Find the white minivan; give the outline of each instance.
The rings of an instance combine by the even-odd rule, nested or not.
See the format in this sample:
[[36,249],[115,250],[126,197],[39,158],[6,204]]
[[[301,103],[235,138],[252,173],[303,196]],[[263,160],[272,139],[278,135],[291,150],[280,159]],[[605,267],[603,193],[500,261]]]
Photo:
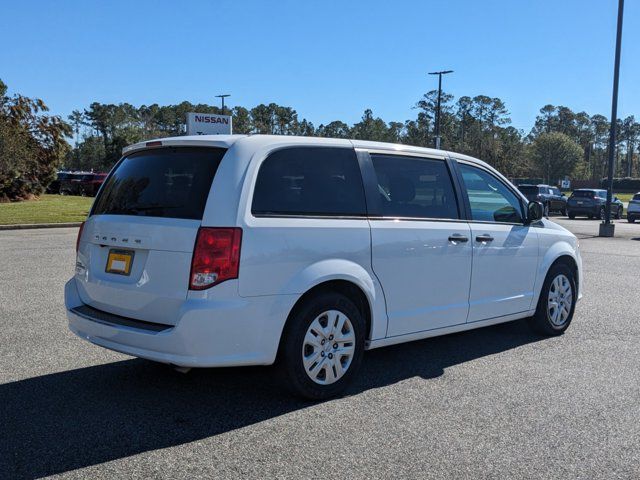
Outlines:
[[554,336],[567,330],[581,294],[582,266],[576,237],[543,217],[541,204],[527,201],[508,180],[484,162],[453,152],[356,140],[253,135],[175,137],[128,146],[103,185],[78,236],[75,275],[65,286],[65,300],[70,329],[81,338],[112,350],[185,368],[277,364],[288,386],[298,394],[317,400],[338,394],[352,379],[362,361],[364,350],[526,318],[538,332]]

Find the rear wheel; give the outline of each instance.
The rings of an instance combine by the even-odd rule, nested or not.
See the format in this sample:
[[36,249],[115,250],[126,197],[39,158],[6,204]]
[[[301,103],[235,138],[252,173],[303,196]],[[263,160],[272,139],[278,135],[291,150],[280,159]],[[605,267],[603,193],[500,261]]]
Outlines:
[[635,223],[636,218],[628,215],[628,219],[627,217],[629,223]]
[[546,335],[560,335],[567,329],[573,317],[577,295],[576,283],[573,271],[566,264],[555,264],[549,271],[542,288],[535,314],[529,320],[529,325],[537,332]]
[[304,303],[290,318],[283,336],[280,355],[278,360],[280,372],[288,388],[298,395],[313,400],[320,400],[336,396],[347,387],[359,369],[363,356],[365,337],[365,322],[359,310],[351,300],[340,294],[328,292],[319,294]]

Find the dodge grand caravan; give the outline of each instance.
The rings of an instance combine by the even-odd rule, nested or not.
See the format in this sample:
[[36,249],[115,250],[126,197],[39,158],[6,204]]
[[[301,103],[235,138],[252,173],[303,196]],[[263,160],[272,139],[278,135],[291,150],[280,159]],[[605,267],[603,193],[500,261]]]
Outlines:
[[104,183],[78,236],[75,274],[64,289],[70,330],[82,338],[118,352],[186,368],[277,364],[288,387],[298,394],[317,400],[338,394],[356,375],[364,350],[526,318],[535,330],[551,336],[566,331],[581,293],[582,267],[576,237],[543,217],[541,203],[529,202],[501,174],[480,160],[445,151],[362,141],[257,135],[253,136],[206,136],[167,138],[129,146]]

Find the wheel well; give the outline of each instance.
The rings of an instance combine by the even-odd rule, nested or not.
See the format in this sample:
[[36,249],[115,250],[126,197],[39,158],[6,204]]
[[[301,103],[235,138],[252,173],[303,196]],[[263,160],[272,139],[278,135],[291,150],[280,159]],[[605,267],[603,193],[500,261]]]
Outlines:
[[287,319],[287,324],[296,312],[307,300],[320,293],[333,292],[341,294],[353,301],[364,319],[366,328],[366,340],[370,339],[372,320],[371,307],[364,291],[358,285],[346,280],[332,280],[317,285],[305,292],[297,301],[291,310]]
[[559,264],[563,264],[572,270],[572,272],[574,275],[574,279],[576,283],[576,287],[579,288],[579,283],[580,279],[578,273],[578,267],[576,262],[574,258],[569,255],[562,255],[555,260],[549,268],[549,270],[555,265]]

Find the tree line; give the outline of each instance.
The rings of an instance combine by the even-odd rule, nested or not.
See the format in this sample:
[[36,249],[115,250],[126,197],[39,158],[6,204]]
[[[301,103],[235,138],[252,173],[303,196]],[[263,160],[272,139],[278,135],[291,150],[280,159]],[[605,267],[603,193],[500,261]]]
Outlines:
[[[565,106],[544,105],[540,110],[530,133],[513,127],[506,105],[501,99],[484,95],[455,97],[443,92],[441,106],[441,148],[470,155],[484,160],[511,177],[533,177],[553,183],[565,177],[598,180],[606,174],[609,122],[605,115],[576,112]],[[94,103],[82,111],[75,111],[68,117],[75,136],[75,145],[67,157],[66,167],[77,169],[108,170],[119,157],[124,146],[146,139],[185,134],[186,112],[223,114],[220,108],[206,104],[193,104],[186,101],[176,105],[161,106],[156,104],[136,107],[127,103],[109,104]],[[271,103],[248,108],[236,106],[223,112],[233,116],[234,133],[314,136],[359,139],[432,147],[434,143],[437,91],[433,90],[423,95],[414,106],[416,117],[403,121],[386,121],[375,115],[371,109],[364,110],[361,120],[351,125],[339,120],[317,125],[299,116],[294,108]],[[616,150],[616,176],[639,176],[640,125],[632,116],[619,120]]]
[[[142,105],[93,103],[83,110],[74,110],[66,120],[46,115],[46,107],[40,99],[31,100],[19,95],[6,97],[6,86],[1,83],[0,101],[0,197],[19,197],[20,183],[31,182],[28,193],[38,194],[50,179],[56,168],[79,170],[108,171],[121,155],[124,146],[143,140],[185,134],[185,119],[188,112],[223,114],[217,106],[184,102],[174,105]],[[544,105],[540,110],[530,132],[513,127],[506,104],[499,98],[482,95],[456,97],[443,92],[441,106],[441,148],[470,155],[484,160],[512,178],[532,178],[554,183],[563,178],[600,180],[606,173],[609,124],[605,115],[576,112],[565,106]],[[359,139],[432,147],[434,143],[437,91],[431,90],[415,102],[413,118],[402,121],[385,121],[367,108],[359,121],[351,125],[339,119],[318,125],[300,116],[294,108],[273,103],[247,108],[239,105],[224,111],[233,116],[234,133],[314,136]],[[616,177],[640,176],[640,125],[633,116],[618,120],[618,134],[616,148]],[[18,157],[9,152],[22,147],[17,144],[24,138],[29,144]],[[39,167],[27,166],[29,158],[38,158]],[[16,129],[28,136],[16,135]],[[38,167],[44,173],[40,176],[36,171]]]

